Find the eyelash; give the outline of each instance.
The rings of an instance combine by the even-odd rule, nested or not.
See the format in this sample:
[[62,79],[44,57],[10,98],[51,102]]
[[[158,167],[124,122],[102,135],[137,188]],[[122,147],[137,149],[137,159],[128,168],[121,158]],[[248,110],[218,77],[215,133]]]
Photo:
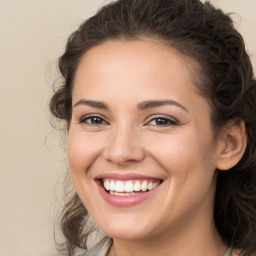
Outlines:
[[[97,126],[104,125],[102,124],[104,123],[109,124],[108,122],[104,120],[105,119],[97,115],[92,115],[90,116],[86,116],[82,117],[80,121],[79,122],[79,123],[83,123],[87,125]],[[93,121],[92,122],[93,119],[97,119],[102,122],[102,123],[92,123]],[[86,122],[89,120],[91,120],[91,121],[90,123]]]
[[[144,124],[146,125],[167,127],[168,126],[175,126],[179,125],[179,122],[176,120],[172,118],[163,115],[159,115],[157,116],[151,117],[149,121]],[[94,126],[109,125],[109,122],[105,121],[105,119],[97,115],[89,115],[91,116],[86,116],[82,117],[79,123],[85,123],[83,124]],[[155,123],[156,124],[150,124],[153,120]],[[162,124],[157,124],[157,122],[162,122]],[[96,123],[94,123],[92,122],[96,121]],[[90,121],[90,122],[87,121],[91,120]],[[94,118],[94,121],[93,120]]]
[[[161,115],[157,115],[159,116],[156,116],[152,118],[150,118],[150,119],[147,123],[147,125],[158,126],[166,127],[169,126],[175,126],[179,125],[179,122],[176,120],[167,116]],[[159,122],[157,121],[164,122],[166,123],[159,125],[161,124],[151,124],[149,123],[153,121],[155,121],[155,123]]]

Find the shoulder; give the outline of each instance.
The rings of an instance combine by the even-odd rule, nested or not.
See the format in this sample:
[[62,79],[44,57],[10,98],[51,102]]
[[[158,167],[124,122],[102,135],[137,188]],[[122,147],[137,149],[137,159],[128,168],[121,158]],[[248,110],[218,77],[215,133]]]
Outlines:
[[98,243],[88,250],[79,256],[107,256],[109,250],[112,244],[112,239],[106,236]]

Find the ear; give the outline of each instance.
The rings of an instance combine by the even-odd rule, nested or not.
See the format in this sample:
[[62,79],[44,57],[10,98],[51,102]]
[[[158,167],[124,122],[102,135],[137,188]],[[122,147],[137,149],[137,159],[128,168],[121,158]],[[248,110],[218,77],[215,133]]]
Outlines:
[[247,137],[245,125],[243,120],[239,120],[241,121],[233,121],[228,123],[222,131],[220,135],[219,144],[218,157],[217,161],[216,168],[220,170],[228,170],[233,167],[239,162],[243,155],[245,151],[247,144]]

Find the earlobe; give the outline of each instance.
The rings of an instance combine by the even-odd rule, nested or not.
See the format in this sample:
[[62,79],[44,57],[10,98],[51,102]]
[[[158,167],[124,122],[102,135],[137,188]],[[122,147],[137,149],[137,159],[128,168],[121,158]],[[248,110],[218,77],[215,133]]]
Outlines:
[[220,138],[221,141],[219,145],[220,146],[219,150],[217,163],[216,168],[220,170],[227,170],[233,167],[239,162],[243,155],[245,151],[247,143],[247,138],[245,125],[243,120],[241,121],[242,120],[238,121],[235,121],[231,122],[226,126],[221,135]]

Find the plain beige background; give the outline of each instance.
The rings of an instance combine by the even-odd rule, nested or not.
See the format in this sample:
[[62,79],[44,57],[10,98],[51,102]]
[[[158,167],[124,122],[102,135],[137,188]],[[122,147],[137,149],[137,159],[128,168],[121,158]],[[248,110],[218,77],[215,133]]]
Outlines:
[[[0,256],[59,256],[54,247],[52,223],[54,214],[59,205],[58,199],[55,195],[55,190],[60,191],[60,178],[67,168],[66,157],[58,139],[58,134],[52,131],[49,121],[50,117],[47,104],[50,96],[52,83],[58,77],[56,71],[56,59],[63,51],[67,37],[82,21],[91,15],[103,4],[110,1],[96,0],[0,0],[0,116],[0,155],[1,159],[0,164]],[[235,12],[240,15],[233,15],[238,28],[244,36],[248,51],[252,56],[252,60],[255,64],[256,48],[256,35],[255,31],[256,21],[256,0],[216,0],[211,2],[229,12]]]

